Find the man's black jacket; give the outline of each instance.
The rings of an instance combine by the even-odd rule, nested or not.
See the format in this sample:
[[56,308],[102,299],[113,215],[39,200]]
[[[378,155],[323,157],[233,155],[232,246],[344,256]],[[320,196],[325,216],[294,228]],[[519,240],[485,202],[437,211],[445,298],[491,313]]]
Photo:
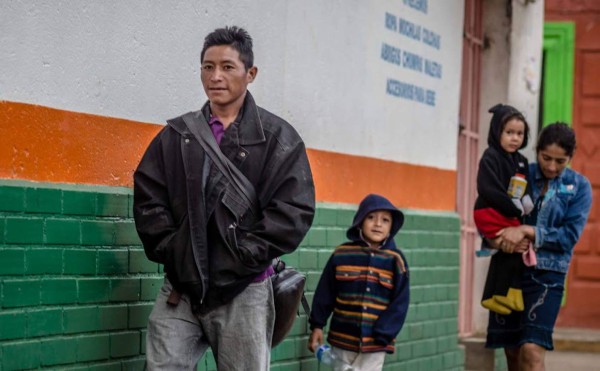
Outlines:
[[[246,218],[237,216],[230,210],[235,208],[237,196],[205,153],[202,147],[189,131],[180,116],[169,121],[150,144],[134,174],[134,216],[137,230],[149,260],[164,264],[166,275],[177,290],[188,293],[206,311],[231,300],[271,264],[272,259],[295,250],[312,224],[315,207],[314,186],[304,144],[297,132],[287,122],[256,105],[248,91],[243,106],[237,119],[226,130],[220,145],[222,151],[254,185],[262,213],[258,218]],[[208,116],[208,102],[200,113]]]

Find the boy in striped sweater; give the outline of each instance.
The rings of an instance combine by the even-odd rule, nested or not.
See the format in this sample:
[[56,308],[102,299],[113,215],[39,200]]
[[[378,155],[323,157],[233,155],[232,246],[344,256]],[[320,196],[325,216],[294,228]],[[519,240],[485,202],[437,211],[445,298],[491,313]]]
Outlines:
[[314,352],[323,341],[323,328],[332,315],[327,340],[332,345],[332,354],[356,371],[367,370],[382,370],[385,354],[394,352],[395,338],[403,326],[407,314],[409,302],[409,280],[408,267],[403,255],[394,243],[394,237],[403,225],[404,214],[383,196],[370,194],[361,202],[352,223],[346,234],[349,241],[336,248],[325,267],[315,292],[309,321],[312,332],[308,342],[309,351]]

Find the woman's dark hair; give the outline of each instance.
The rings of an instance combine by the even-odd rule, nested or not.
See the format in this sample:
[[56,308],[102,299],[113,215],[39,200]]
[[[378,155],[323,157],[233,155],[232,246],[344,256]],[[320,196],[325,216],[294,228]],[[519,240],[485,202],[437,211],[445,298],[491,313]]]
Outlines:
[[555,122],[543,128],[539,135],[536,148],[536,152],[546,149],[550,145],[555,144],[564,149],[567,156],[572,157],[576,148],[576,138],[573,129],[567,124],[563,122]]
[[207,49],[213,46],[228,45],[238,51],[240,59],[244,64],[246,71],[254,65],[253,58],[254,60],[253,51],[253,45],[252,38],[245,29],[235,26],[225,26],[227,27],[216,29],[205,37],[203,48],[201,52],[200,61],[203,62],[205,53]]

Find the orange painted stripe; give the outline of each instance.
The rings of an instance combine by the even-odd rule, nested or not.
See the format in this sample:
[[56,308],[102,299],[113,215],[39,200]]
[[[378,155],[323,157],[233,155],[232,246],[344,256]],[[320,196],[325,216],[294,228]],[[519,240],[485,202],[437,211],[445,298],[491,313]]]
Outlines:
[[94,115],[60,110],[28,104],[0,101],[0,178],[19,179],[47,182],[92,184],[114,186],[133,186],[132,174],[147,145],[161,127],[156,125]]
[[[62,183],[76,183],[132,187],[132,174],[149,142],[163,126],[128,120],[62,110],[22,103],[0,101],[0,178]],[[428,167],[312,149],[307,149],[315,181],[318,202],[328,202],[357,204],[367,193],[378,193],[384,195],[399,207],[408,208],[451,211],[455,210],[456,188],[456,171]]]
[[[317,185],[317,199],[324,201],[336,200],[334,202],[357,204],[369,193],[375,193],[383,195],[396,205],[403,208],[410,208],[446,211],[456,211],[456,171],[401,163],[359,156],[355,156],[318,150],[309,150],[308,152],[315,181]],[[397,145],[401,145],[400,139]]]

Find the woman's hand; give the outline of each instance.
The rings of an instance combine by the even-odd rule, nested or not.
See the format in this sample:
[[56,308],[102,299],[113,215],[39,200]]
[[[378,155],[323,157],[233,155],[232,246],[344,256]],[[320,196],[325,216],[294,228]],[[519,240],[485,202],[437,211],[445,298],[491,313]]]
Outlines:
[[[520,246],[525,244],[529,244],[528,240],[524,239],[525,243],[513,244],[509,243],[507,240],[503,239],[504,238],[500,236],[488,241],[493,247],[498,249],[505,253],[512,253],[521,252],[522,248]],[[525,248],[523,251],[527,250]]]
[[316,329],[313,329],[311,334],[308,340],[308,348],[313,354],[319,346],[323,343],[323,333],[322,329],[318,328],[314,328]]
[[496,237],[493,241],[496,246],[506,253],[522,253],[526,251],[530,243],[535,237],[535,231],[533,227],[525,225],[514,227],[508,227],[501,230],[497,233]]

